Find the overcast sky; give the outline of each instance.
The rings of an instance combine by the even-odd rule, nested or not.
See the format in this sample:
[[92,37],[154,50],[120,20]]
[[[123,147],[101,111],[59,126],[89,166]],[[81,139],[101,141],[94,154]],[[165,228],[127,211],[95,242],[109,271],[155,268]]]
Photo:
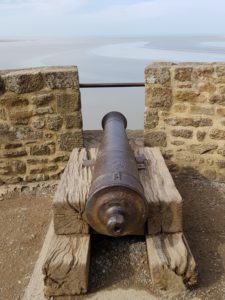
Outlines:
[[0,0],[0,37],[47,36],[59,37],[73,36],[114,35],[118,36],[123,35],[135,36],[140,35],[166,35],[170,34],[201,35],[225,35],[225,0],[16,0]]

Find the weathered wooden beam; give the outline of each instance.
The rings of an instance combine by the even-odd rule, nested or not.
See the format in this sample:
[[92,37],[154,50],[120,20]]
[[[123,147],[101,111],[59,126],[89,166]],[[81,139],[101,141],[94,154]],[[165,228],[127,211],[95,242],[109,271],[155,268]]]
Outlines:
[[197,280],[196,264],[192,254],[183,233],[171,233],[169,234],[159,234],[154,236],[148,235],[146,237],[147,251],[150,271],[153,284],[162,289],[168,290],[172,289],[176,289],[176,286],[179,285],[179,291],[183,285],[183,289],[185,289],[185,284],[190,286],[195,284]]
[[85,207],[88,192],[92,177],[92,167],[83,165],[84,160],[95,158],[96,156],[97,149],[93,148],[88,151],[84,148],[77,148],[72,151],[71,155],[64,172],[62,176],[53,201],[53,213],[54,227],[56,234],[85,234],[89,233],[89,227],[87,223],[83,219],[83,215]]
[[42,269],[44,276],[44,294],[48,297],[52,296],[69,295],[75,295],[85,293],[87,292],[88,284],[89,265],[90,255],[90,235],[58,235],[54,234],[51,241],[47,256],[43,265]]
[[145,191],[145,195],[149,203],[149,217],[147,226],[148,234],[155,234],[161,232],[169,233],[182,232],[182,199],[175,185],[171,175],[166,165],[159,148],[151,148],[147,147],[141,148],[140,147],[135,149],[135,153],[141,155],[142,153],[147,160],[147,165],[146,169],[141,169],[139,172],[140,178]]

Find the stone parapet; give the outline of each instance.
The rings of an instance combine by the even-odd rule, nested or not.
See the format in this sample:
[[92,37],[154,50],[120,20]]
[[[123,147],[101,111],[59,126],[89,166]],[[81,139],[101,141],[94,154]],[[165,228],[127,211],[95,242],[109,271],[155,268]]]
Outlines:
[[37,181],[51,179],[57,179],[64,169],[65,165],[70,153],[74,147],[83,147],[83,141],[81,106],[78,72],[77,67],[73,66],[66,67],[52,67],[18,70],[0,71],[0,185],[6,183],[17,183],[21,181]]
[[146,146],[159,146],[164,155],[171,170],[178,172],[191,173],[194,175],[200,175],[212,180],[225,181],[225,63],[182,63],[178,64],[170,63],[154,63],[146,67],[145,72],[145,118],[144,133]]

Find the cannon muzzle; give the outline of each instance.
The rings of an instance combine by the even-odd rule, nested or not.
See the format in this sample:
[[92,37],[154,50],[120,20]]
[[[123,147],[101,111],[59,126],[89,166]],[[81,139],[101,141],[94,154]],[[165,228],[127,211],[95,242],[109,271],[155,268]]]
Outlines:
[[125,131],[127,124],[126,118],[120,112],[110,112],[103,117],[102,122],[102,126],[104,130],[103,138],[98,150],[96,161],[94,167],[93,176],[85,211],[86,220],[93,229],[99,233],[112,236],[119,236],[136,233],[142,231],[147,217],[148,207],[144,194],[143,187],[139,178],[137,163],[133,152],[129,144]]

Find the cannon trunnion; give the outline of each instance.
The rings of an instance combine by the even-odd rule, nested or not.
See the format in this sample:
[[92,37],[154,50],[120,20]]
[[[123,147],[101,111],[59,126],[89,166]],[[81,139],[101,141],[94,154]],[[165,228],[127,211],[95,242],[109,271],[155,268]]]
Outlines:
[[85,216],[88,223],[93,229],[99,233],[112,236],[120,236],[130,234],[137,234],[145,231],[143,230],[148,214],[148,206],[144,194],[143,187],[139,178],[137,163],[133,152],[128,142],[125,130],[127,123],[126,119],[120,112],[110,112],[103,117],[102,126],[104,130],[104,135],[98,151],[93,173],[93,177],[85,210]]

